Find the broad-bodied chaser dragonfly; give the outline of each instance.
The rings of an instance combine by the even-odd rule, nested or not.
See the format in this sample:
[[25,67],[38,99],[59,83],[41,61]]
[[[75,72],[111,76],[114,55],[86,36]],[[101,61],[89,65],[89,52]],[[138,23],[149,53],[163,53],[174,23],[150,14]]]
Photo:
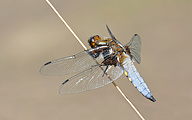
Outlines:
[[124,73],[128,79],[141,94],[150,100],[154,102],[156,101],[143,79],[140,75],[133,63],[134,60],[139,64],[141,61],[140,55],[141,47],[141,40],[139,35],[135,34],[130,41],[130,42],[123,46],[113,35],[107,25],[107,29],[111,37],[112,38],[103,39],[98,35],[91,37],[88,41],[91,49],[84,51],[72,56],[66,57],[48,62],[41,67],[40,73],[44,75],[63,75],[73,73],[77,73],[77,74],[66,80],[61,85],[59,90],[61,94],[68,94],[77,93],[98,88],[102,87],[112,82],[120,77]]

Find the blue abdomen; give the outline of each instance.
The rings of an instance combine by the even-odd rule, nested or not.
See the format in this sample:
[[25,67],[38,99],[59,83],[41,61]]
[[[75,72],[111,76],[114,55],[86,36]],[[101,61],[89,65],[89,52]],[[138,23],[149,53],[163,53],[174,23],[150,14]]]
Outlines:
[[154,102],[156,101],[155,99],[152,95],[147,85],[143,79],[140,75],[133,63],[131,59],[130,58],[126,58],[123,63],[124,73],[129,80],[140,93],[147,98]]

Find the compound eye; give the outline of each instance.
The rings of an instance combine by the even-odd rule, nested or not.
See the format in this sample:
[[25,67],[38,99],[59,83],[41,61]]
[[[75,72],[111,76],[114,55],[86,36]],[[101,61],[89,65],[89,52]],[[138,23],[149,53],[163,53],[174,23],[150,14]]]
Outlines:
[[91,37],[88,39],[88,42],[92,49],[93,48],[95,47],[95,42],[94,37],[95,36]]
[[88,40],[89,43],[95,42],[94,37],[90,37]]
[[95,41],[101,40],[101,37],[99,35],[95,35],[94,38]]
[[96,36],[93,36],[88,39],[89,45],[93,48],[98,46],[96,45],[95,42],[102,39],[101,38],[99,35],[94,35]]
[[94,38],[93,38],[89,40],[91,41],[89,42],[95,42]]

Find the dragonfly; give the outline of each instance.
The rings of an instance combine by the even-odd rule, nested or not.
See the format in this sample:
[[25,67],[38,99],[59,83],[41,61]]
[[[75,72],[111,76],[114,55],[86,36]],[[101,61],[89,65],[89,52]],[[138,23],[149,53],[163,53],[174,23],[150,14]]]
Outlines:
[[140,54],[141,52],[141,39],[139,35],[135,34],[132,38],[127,44],[123,45],[118,41],[112,33],[108,26],[106,25],[108,31],[110,35],[110,38],[102,39],[99,35],[95,35],[89,38],[88,42],[91,48],[83,51],[74,55],[54,60],[46,63],[41,67],[40,72],[41,74],[46,75],[59,76],[68,74],[77,73],[76,74],[62,83],[59,89],[60,94],[71,94],[78,93],[102,87],[111,83],[117,79],[124,74],[137,90],[145,97],[150,100],[154,102],[156,101],[149,89],[147,85],[135,67],[133,62],[140,64],[141,60]]

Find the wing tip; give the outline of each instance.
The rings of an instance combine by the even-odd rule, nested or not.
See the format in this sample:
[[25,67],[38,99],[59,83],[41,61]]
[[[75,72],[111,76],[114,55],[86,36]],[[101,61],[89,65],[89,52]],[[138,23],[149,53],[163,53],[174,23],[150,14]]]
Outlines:
[[68,79],[64,81],[61,85],[59,89],[59,93],[62,94],[67,94],[67,92],[63,90],[61,89],[63,89],[63,85],[69,81],[69,79]]
[[69,79],[65,80],[62,84],[63,85],[69,81]]
[[49,64],[53,62],[50,61],[46,63],[43,65],[45,66]]
[[40,69],[39,71],[41,73],[39,74],[46,75],[48,74],[44,73],[45,72],[44,69],[45,71],[44,67],[53,62],[50,62],[52,61],[45,63]]

